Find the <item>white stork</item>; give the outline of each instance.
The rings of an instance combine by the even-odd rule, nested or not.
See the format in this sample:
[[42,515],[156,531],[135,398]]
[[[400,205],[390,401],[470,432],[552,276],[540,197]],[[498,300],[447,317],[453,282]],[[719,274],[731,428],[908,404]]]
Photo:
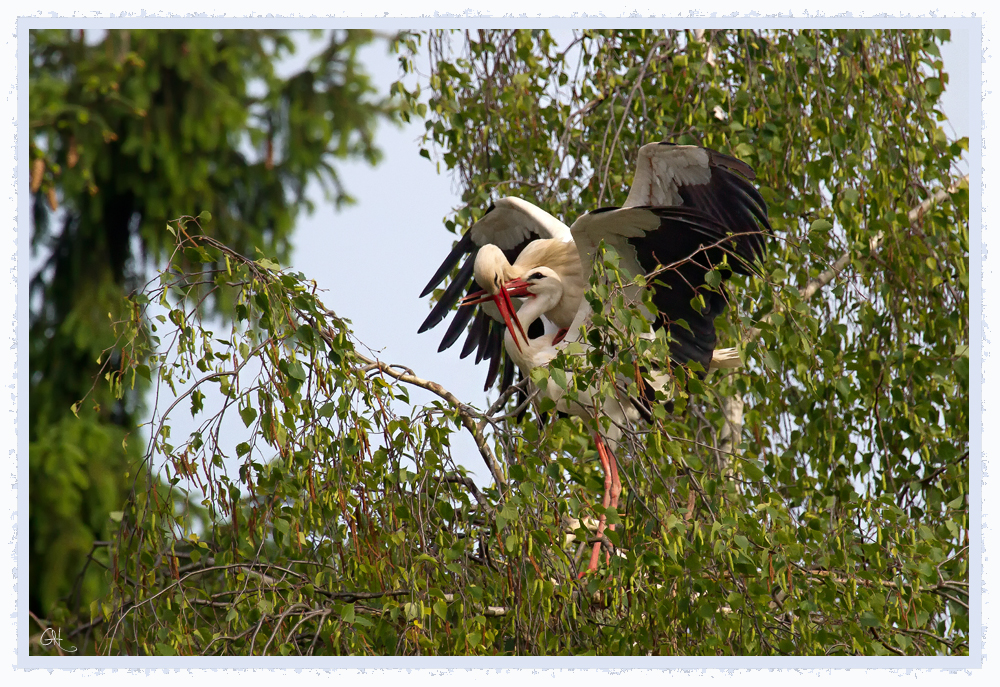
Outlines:
[[[526,377],[534,367],[545,365],[558,354],[558,348],[568,328],[548,332],[530,339],[523,336],[522,325],[530,328],[543,315],[557,309],[565,296],[565,285],[558,272],[546,266],[531,267],[523,278],[512,278],[502,288],[511,296],[526,298],[525,302],[513,317],[515,322],[520,321],[517,329],[510,323],[504,339],[506,351]],[[621,425],[639,420],[641,415],[636,404],[608,398],[602,403],[600,414],[613,420],[603,436],[600,432],[595,433],[595,442],[605,478],[603,508],[617,508],[621,485],[613,452],[605,443],[605,437],[612,446],[616,446],[621,436]],[[581,391],[574,402],[566,402],[564,389],[551,382],[545,387],[545,394],[556,403],[557,412],[572,414],[586,419],[599,417],[590,388]],[[575,339],[580,330],[580,326],[589,315],[589,308],[580,307],[569,328],[570,334],[563,346]],[[600,543],[594,545],[588,570],[596,570],[599,559]],[[651,383],[653,389],[660,390],[668,377],[653,373]],[[469,302],[473,304],[495,298],[492,294],[475,294]],[[606,515],[601,513],[596,536],[601,537],[606,523]],[[484,246],[479,255],[490,250],[492,246]],[[483,261],[477,260],[477,274]],[[516,261],[513,269],[520,267]]]
[[[703,220],[715,220],[707,232],[715,236],[719,224],[737,236],[738,254],[762,255],[763,245],[758,223],[768,229],[765,202],[750,182],[755,176],[748,164],[727,155],[701,147],[656,143],[641,147],[633,184],[623,208],[603,208],[579,217],[572,230],[546,211],[524,200],[510,197],[499,199],[457,243],[425,287],[420,297],[430,294],[465,256],[466,260],[418,330],[419,334],[441,323],[466,291],[466,296],[477,290],[472,274],[481,247],[492,244],[502,251],[503,260],[495,257],[494,280],[478,286],[504,299],[500,285],[512,276],[510,267],[535,240],[549,239],[528,252],[535,265],[546,265],[558,271],[565,286],[565,295],[558,309],[545,317],[562,330],[570,326],[589,283],[591,251],[602,238],[628,261],[630,251],[623,244],[646,233],[659,240],[638,242],[631,265],[622,265],[635,272],[652,258],[669,265],[663,244],[675,240],[696,248],[704,235]],[[472,303],[459,307],[440,344],[439,352],[452,346],[472,320],[460,357],[464,358],[477,350],[476,361],[490,359],[485,388],[492,386],[504,361],[501,389],[508,387],[513,380],[514,362],[502,350],[504,322],[499,309],[488,302],[477,311]],[[692,335],[678,327],[670,327],[675,343],[672,351],[678,364],[697,358],[707,370],[714,347],[714,325]],[[670,226],[678,230],[668,237],[658,226],[656,209],[676,208]],[[540,320],[534,332],[528,332],[530,338],[542,332]],[[680,340],[686,337],[687,356]],[[685,223],[692,229],[689,233],[682,230]],[[630,208],[647,212],[624,212]],[[725,303],[712,303],[718,310]]]
[[[417,332],[422,333],[440,323],[458,302],[463,292],[470,294],[476,290],[473,274],[476,257],[482,246],[491,245],[502,251],[507,267],[529,246],[538,239],[555,244],[565,244],[571,261],[569,269],[581,270],[569,228],[550,214],[529,202],[512,197],[498,199],[457,243],[427,284],[419,297],[429,295],[464,257],[468,256]],[[502,359],[504,322],[501,307],[486,302],[477,310],[474,305],[462,306],[446,331],[438,350],[444,351],[456,342],[472,319],[460,357],[464,358],[477,350],[475,363],[487,358],[490,362],[484,389],[491,387],[496,380]],[[512,382],[514,370],[513,360],[506,356],[501,382],[501,389],[507,388]],[[503,298],[502,284],[512,275],[499,271],[491,292]]]
[[[629,220],[600,225],[578,220],[572,230],[581,253],[591,254],[602,238],[606,243],[617,244],[627,266],[634,273],[650,272],[657,266],[639,258],[651,233],[663,231],[670,243],[662,252],[669,264],[680,263],[658,276],[653,300],[659,312],[652,319],[670,330],[673,362],[700,361],[705,369],[730,366],[738,356],[727,355],[716,358],[714,318],[725,308],[725,295],[702,288],[705,275],[729,253],[726,228],[702,216],[693,225],[691,217],[664,210],[635,208],[622,211],[636,216],[631,221],[648,223],[651,212],[660,222],[649,233],[632,236],[633,241],[616,241],[616,235],[604,233],[607,226],[629,226]],[[503,266],[503,254],[493,246],[484,246],[477,257],[474,271],[477,282],[491,287],[464,300],[468,305],[491,300],[508,309],[511,296],[527,299],[518,311],[504,314],[512,320],[505,335],[505,350],[525,376],[535,367],[547,364],[557,353],[566,328],[527,338],[522,327],[530,328],[543,314],[555,323],[553,314],[566,307],[567,288],[560,272],[545,265],[544,242],[536,241],[510,266]],[[620,427],[642,418],[651,419],[645,401],[608,398],[598,408],[589,389],[582,390],[576,402],[566,403],[563,389],[550,382],[544,393],[556,403],[556,410],[585,418],[608,417],[613,421],[603,433],[595,433],[595,442],[605,476],[604,508],[617,508],[621,486],[613,451],[621,436]],[[669,375],[650,369],[640,381],[647,403],[669,381]],[[728,263],[734,271],[749,272],[748,260],[759,257],[751,244],[749,255],[737,244]],[[577,309],[568,339],[573,340],[591,311],[581,296],[573,296]],[[492,291],[501,271],[515,276],[503,284],[504,300]],[[595,544],[588,569],[596,570],[601,545]],[[700,311],[691,306],[691,298],[700,293],[707,306]],[[697,245],[676,238],[693,232]],[[600,516],[597,537],[604,533],[605,515]],[[638,302],[638,287],[631,294],[633,302]],[[688,323],[688,329],[676,322],[682,318]],[[633,257],[638,269],[628,264]]]
[[[621,267],[635,275],[650,273],[659,266],[678,264],[658,275],[653,297],[657,313],[648,313],[652,322],[670,332],[671,359],[678,365],[697,360],[706,371],[712,363],[717,339],[713,320],[726,308],[725,294],[705,288],[705,274],[725,261],[732,271],[748,274],[752,263],[763,256],[765,232],[770,232],[765,202],[750,182],[755,177],[751,168],[739,160],[705,148],[660,143],[642,146],[632,187],[623,208],[602,208],[579,217],[570,229],[540,208],[515,198],[502,198],[459,242],[423,292],[430,293],[465,253],[472,253],[419,331],[424,331],[442,320],[473,276],[484,291],[476,293],[471,286],[439,349],[444,350],[456,341],[478,302],[484,304],[468,334],[462,358],[478,346],[477,362],[485,356],[491,360],[486,387],[494,382],[500,361],[499,339],[503,336],[507,357],[501,387],[511,384],[514,364],[524,373],[551,360],[568,329],[577,329],[590,313],[583,294],[588,287],[594,253],[602,240],[621,255]],[[616,507],[621,487],[613,455],[599,434],[595,438],[605,477],[604,506]],[[641,404],[605,403],[600,410],[613,420],[607,439],[616,444],[622,421],[639,419]],[[573,408],[561,403],[561,390],[548,385],[559,410],[592,418],[596,413],[585,394]],[[667,376],[651,371],[644,382],[653,389],[661,387]],[[527,303],[515,314],[509,296],[526,297]],[[706,306],[699,311],[691,306],[693,296],[700,294]],[[542,315],[559,331],[538,330]],[[639,302],[639,287],[633,287],[625,293],[634,302]],[[600,544],[595,545],[589,568],[596,569]],[[733,355],[728,355],[714,366],[731,366]],[[598,533],[603,533],[605,517],[601,516]]]

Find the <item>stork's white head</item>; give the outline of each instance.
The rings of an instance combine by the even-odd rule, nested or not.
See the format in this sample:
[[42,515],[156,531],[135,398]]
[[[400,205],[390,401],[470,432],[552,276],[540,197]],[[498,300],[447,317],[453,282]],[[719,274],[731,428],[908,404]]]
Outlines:
[[578,250],[574,243],[551,239],[535,240],[523,250],[510,268],[510,277],[519,277],[523,279],[535,272],[538,267],[544,266],[552,270],[558,277],[562,285],[562,295],[557,305],[545,313],[546,317],[560,328],[567,328],[571,326],[583,301],[583,295],[589,285],[584,277]]
[[[549,267],[539,266],[531,269],[521,278],[512,279],[507,281],[504,287],[504,292],[507,297],[518,297],[526,299],[518,313],[519,325],[523,322],[529,326],[539,317],[553,308],[561,300],[563,293],[563,283],[557,272]],[[518,332],[508,324],[508,329],[515,342],[518,343]],[[523,328],[519,328],[521,337],[527,342]]]
[[474,267],[474,277],[477,283],[485,293],[494,296],[500,293],[505,282],[511,277],[510,272],[511,266],[501,249],[493,244],[487,244],[480,248],[476,256]]
[[556,271],[546,266],[540,266],[529,269],[523,277],[510,280],[506,283],[505,288],[508,295],[514,297],[526,297],[532,299],[532,310],[539,309],[540,314],[548,311],[557,304],[562,296],[564,287],[562,279]]
[[[503,285],[509,279],[510,263],[498,246],[491,244],[487,244],[479,249],[474,264],[474,278],[483,291],[470,294],[462,300],[462,305],[466,306],[490,301],[494,302],[509,330],[515,332],[515,325],[525,339],[527,339],[512,302]],[[520,347],[515,336],[515,343]]]

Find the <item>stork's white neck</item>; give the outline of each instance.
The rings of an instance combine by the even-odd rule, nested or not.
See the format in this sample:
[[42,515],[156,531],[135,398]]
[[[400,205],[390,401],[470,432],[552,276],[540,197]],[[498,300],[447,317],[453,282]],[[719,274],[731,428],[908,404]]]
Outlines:
[[[532,368],[548,363],[557,353],[553,343],[555,332],[547,333],[538,338],[525,340],[518,331],[516,335],[520,347],[520,351],[515,343],[513,334],[508,330],[505,335],[505,349],[524,374],[528,374]],[[526,298],[517,313],[518,318],[526,332],[540,316],[555,307],[562,295],[561,290],[550,288]]]

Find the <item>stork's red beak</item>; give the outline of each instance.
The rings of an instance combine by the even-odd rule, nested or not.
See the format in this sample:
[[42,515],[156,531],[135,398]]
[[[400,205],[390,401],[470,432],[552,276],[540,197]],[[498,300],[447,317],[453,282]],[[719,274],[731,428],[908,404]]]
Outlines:
[[493,297],[489,295],[483,290],[479,290],[471,293],[461,299],[459,305],[463,306],[479,304],[493,299]]
[[526,342],[527,337],[517,316],[507,288],[503,288],[497,295],[490,295],[483,291],[478,291],[468,295],[459,304],[463,306],[474,305],[489,301],[493,301],[500,313],[519,351],[522,350],[515,330],[515,326]]
[[532,285],[520,278],[515,278],[506,282],[504,289],[509,296],[522,297],[526,297],[533,296],[528,289]]

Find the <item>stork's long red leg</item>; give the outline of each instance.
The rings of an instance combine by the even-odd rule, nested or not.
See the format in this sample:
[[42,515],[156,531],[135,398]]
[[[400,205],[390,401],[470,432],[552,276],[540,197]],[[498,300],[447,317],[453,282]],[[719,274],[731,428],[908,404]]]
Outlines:
[[[612,505],[617,507],[617,502],[620,491],[620,484],[618,480],[617,467],[613,456],[606,446],[599,433],[595,433],[595,441],[604,474],[604,494],[602,504],[605,509]],[[601,547],[601,543],[597,541],[594,545],[588,568],[589,572],[597,569]],[[602,513],[599,519],[597,534],[598,539],[602,535],[606,525],[606,515]],[[606,552],[606,560],[610,561],[610,554]],[[614,524],[610,528],[614,530]]]
[[[611,471],[612,480],[610,506],[617,509],[618,501],[621,491],[621,484],[617,467],[616,459],[610,449],[606,447],[606,451],[608,455]],[[609,526],[611,530],[615,530],[613,524]]]
[[[616,460],[613,453],[607,443],[602,440],[599,445],[603,445],[603,449],[606,455],[607,461],[610,468],[611,481],[610,498],[610,507],[617,510],[618,502],[621,491],[621,485]],[[606,562],[610,564],[610,552],[606,552]],[[609,524],[608,529],[613,531],[615,528],[615,524]],[[606,490],[607,488],[607,479],[606,481]]]

